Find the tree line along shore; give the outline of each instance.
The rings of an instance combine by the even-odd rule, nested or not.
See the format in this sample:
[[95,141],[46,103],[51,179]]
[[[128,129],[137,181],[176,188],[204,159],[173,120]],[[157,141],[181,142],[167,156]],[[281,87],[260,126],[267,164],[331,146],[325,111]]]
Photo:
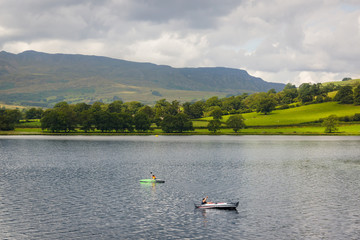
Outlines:
[[0,134],[325,134],[360,135],[360,86],[356,80],[356,84],[315,84],[305,83],[296,88],[294,84],[287,84],[281,92],[272,91],[226,97],[220,99],[215,96],[205,100],[181,103],[177,101],[168,102],[165,98],[158,101],[152,106],[146,105],[139,102],[123,102],[119,100],[106,104],[101,102],[68,104],[67,102],[59,102],[49,109],[36,108],[18,109],[0,108]]

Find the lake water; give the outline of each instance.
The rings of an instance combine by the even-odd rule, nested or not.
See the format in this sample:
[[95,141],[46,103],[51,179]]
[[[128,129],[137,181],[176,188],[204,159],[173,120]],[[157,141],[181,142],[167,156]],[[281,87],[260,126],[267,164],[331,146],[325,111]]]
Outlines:
[[[360,239],[360,137],[314,136],[110,136],[103,137],[18,136],[0,136],[0,239]],[[194,202],[199,202],[207,195],[210,201],[240,201],[237,211],[221,210],[200,210],[194,208]],[[155,173],[158,178],[166,180],[164,184],[140,184],[138,180],[150,177],[150,172]]]

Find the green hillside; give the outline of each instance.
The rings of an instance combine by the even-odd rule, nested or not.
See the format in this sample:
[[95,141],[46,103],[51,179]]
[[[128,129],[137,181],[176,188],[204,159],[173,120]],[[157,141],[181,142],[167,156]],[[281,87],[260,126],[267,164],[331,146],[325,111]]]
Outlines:
[[[247,113],[242,115],[246,119],[244,123],[248,126],[278,126],[295,125],[317,121],[321,118],[327,117],[333,114],[337,115],[338,117],[354,115],[356,113],[360,113],[360,106],[348,105],[339,104],[335,102],[326,102],[328,103],[314,104],[308,105],[282,110],[276,110],[267,115],[262,114],[253,112],[254,113]],[[229,115],[222,118],[224,122],[228,119]],[[211,118],[204,118],[205,121]]]
[[337,117],[354,115],[356,113],[360,113],[360,106],[348,105],[342,105],[335,102],[327,102],[329,103],[315,104],[309,105],[293,108],[282,110],[274,110],[271,114],[267,115],[255,113],[244,114],[245,119],[246,119],[245,123],[250,126],[278,125],[289,125],[313,122],[326,117],[333,114],[339,116]]
[[344,81],[328,82],[322,84],[324,85],[332,84],[336,85],[343,86],[349,85],[355,87],[360,84],[360,79],[353,79]]
[[93,56],[62,54],[50,54],[28,51],[18,54],[13,54],[2,51],[0,55],[0,102],[19,105],[49,107],[60,101],[66,101],[71,104],[80,102],[91,103],[95,101],[111,102],[118,99],[125,101],[139,101],[150,105],[160,99],[187,101],[204,99],[214,96],[224,97],[230,94],[234,95],[246,92],[249,93],[267,91],[273,88],[279,91],[283,89],[284,84],[267,82],[259,78],[251,76],[245,70],[218,67],[212,68],[174,68],[167,66],[148,63],[139,63],[103,57]]

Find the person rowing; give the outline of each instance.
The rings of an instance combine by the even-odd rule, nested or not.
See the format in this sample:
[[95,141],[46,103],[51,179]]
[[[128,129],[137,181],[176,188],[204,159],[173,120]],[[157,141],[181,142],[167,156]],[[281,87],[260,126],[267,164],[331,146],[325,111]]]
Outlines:
[[212,202],[207,202],[208,196],[207,196],[204,198],[203,199],[201,204],[212,204]]
[[154,174],[153,175],[151,171],[150,174],[152,174],[152,179],[155,180],[156,180],[156,176]]

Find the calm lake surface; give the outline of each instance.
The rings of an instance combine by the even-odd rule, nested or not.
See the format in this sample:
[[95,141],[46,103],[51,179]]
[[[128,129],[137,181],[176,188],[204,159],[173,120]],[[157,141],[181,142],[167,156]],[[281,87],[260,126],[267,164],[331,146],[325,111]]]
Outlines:
[[[314,136],[123,136],[110,137],[57,136],[0,136],[0,239],[360,239],[360,137]],[[240,201],[237,211],[221,210],[204,210],[194,209],[194,202],[200,202],[204,196],[209,196],[209,201]],[[164,184],[140,184],[138,180],[150,177],[151,171],[159,178],[165,180]]]

